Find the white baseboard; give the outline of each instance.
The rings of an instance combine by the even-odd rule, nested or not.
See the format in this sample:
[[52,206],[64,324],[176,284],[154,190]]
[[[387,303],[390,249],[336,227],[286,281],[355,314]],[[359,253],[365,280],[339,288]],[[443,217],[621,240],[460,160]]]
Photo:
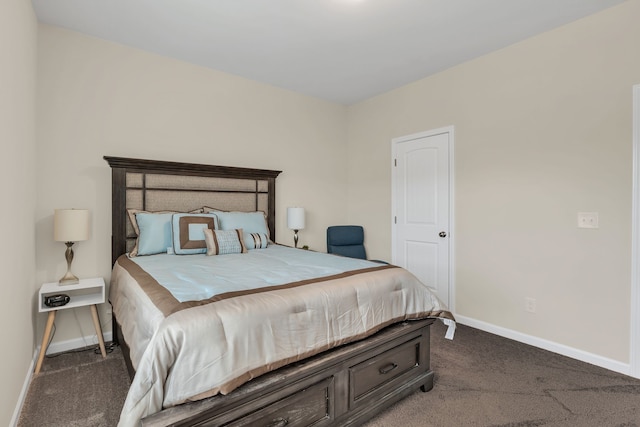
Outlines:
[[631,365],[577,349],[561,344],[518,332],[471,318],[455,314],[456,321],[461,324],[465,325],[500,336],[530,345],[594,365],[620,373],[631,376]]
[[[77,349],[91,346],[98,345],[98,340],[97,335],[94,335],[82,337],[70,340],[57,342],[52,342],[49,346],[46,353],[47,355],[54,354]],[[112,341],[112,332],[107,332],[103,334],[103,338],[105,342]]]
[[31,381],[35,367],[38,355],[38,349],[35,349],[33,357],[31,363],[28,369],[26,377],[21,391],[12,417],[9,426],[12,427],[16,427],[24,404]]
[[[77,349],[95,345],[98,345],[98,340],[96,335],[93,335],[60,342],[54,342],[49,345],[46,354],[53,354]],[[16,427],[20,415],[22,410],[33,375],[33,374],[39,353],[40,347],[39,345],[35,350],[20,394],[9,426],[12,427]],[[106,342],[112,341],[112,331],[103,334],[104,340]]]

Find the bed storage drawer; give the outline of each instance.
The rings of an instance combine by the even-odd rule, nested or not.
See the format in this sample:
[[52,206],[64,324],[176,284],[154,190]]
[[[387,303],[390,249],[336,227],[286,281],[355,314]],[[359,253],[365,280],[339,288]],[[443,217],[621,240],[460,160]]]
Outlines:
[[332,418],[332,407],[330,403],[332,399],[334,381],[332,377],[298,391],[248,415],[225,425],[231,427],[270,427],[321,426],[328,425]]
[[198,426],[202,427],[291,426],[335,427],[360,425],[395,402],[413,393],[420,387],[425,391],[431,388],[433,381],[433,373],[430,369],[429,344],[429,328],[434,319],[428,319],[397,324],[366,340],[358,341],[270,372],[252,380],[227,395],[218,395],[214,397],[169,408],[143,419],[141,424],[145,427],[177,427]]
[[351,402],[355,404],[369,395],[374,394],[384,389],[385,385],[398,380],[407,375],[411,375],[411,371],[420,367],[420,348],[421,342],[418,337],[374,356],[354,366],[349,369]]

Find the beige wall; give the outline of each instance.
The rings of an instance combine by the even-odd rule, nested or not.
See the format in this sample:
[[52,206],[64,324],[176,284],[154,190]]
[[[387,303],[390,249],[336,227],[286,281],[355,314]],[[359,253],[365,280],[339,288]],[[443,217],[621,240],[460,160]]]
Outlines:
[[[451,125],[455,126],[455,308],[459,315],[619,361],[629,363],[630,233],[632,156],[631,87],[640,82],[640,25],[640,1],[632,1],[350,107],[349,111],[349,220],[366,226],[370,251],[373,257],[390,258],[391,138]],[[599,211],[601,228],[594,230],[577,229],[577,212]],[[537,298],[537,314],[525,312],[525,297]]]
[[4,303],[0,312],[0,341],[4,346],[0,375],[2,382],[0,389],[0,425],[9,425],[33,358],[35,293],[36,294],[35,268],[34,213],[36,196],[35,175],[35,100],[36,44],[37,24],[30,2],[22,0],[0,1],[0,142],[2,149],[0,160],[0,192],[3,202],[0,219],[4,244],[0,246],[0,268],[2,275],[0,286]]
[[[286,206],[300,205],[307,209],[307,229],[300,232],[300,244],[321,250],[325,249],[324,233],[327,226],[346,219],[346,145],[346,108],[298,94],[47,25],[40,25],[38,47],[38,148],[37,261],[38,281],[53,281],[65,272],[64,245],[52,240],[52,217],[54,208],[70,207],[89,208],[92,215],[91,240],[75,245],[74,273],[82,277],[102,276],[108,279],[110,274],[111,170],[103,159],[105,155],[283,170],[278,180],[276,241],[293,245],[293,232],[286,228]],[[93,335],[89,314],[74,310],[60,313],[55,342]],[[110,330],[109,318],[102,311],[101,318],[106,330]],[[45,319],[40,319],[40,332]]]

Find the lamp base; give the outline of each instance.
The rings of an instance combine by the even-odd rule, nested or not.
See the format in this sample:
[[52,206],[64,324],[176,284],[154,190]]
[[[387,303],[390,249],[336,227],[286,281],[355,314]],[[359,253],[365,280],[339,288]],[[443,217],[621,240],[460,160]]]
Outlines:
[[300,230],[294,230],[294,248],[297,248],[298,244],[298,231]]
[[78,284],[79,282],[79,278],[69,272],[67,272],[64,277],[62,277],[59,281],[59,285],[67,285]]
[[79,278],[72,274],[70,269],[71,265],[74,255],[72,247],[75,242],[65,242],[67,248],[65,253],[65,257],[67,262],[67,271],[65,275],[59,280],[59,285],[68,285],[75,284],[79,283]]

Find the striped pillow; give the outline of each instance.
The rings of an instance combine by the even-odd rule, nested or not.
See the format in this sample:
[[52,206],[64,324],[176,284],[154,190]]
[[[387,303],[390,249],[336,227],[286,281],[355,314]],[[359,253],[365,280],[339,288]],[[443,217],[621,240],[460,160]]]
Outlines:
[[217,230],[205,229],[204,231],[207,250],[206,254],[209,256],[216,255],[231,254],[246,253],[247,249],[244,245],[242,229],[226,230]]
[[263,233],[244,233],[244,243],[245,247],[249,250],[256,249],[262,249],[267,248],[269,241],[267,234]]

